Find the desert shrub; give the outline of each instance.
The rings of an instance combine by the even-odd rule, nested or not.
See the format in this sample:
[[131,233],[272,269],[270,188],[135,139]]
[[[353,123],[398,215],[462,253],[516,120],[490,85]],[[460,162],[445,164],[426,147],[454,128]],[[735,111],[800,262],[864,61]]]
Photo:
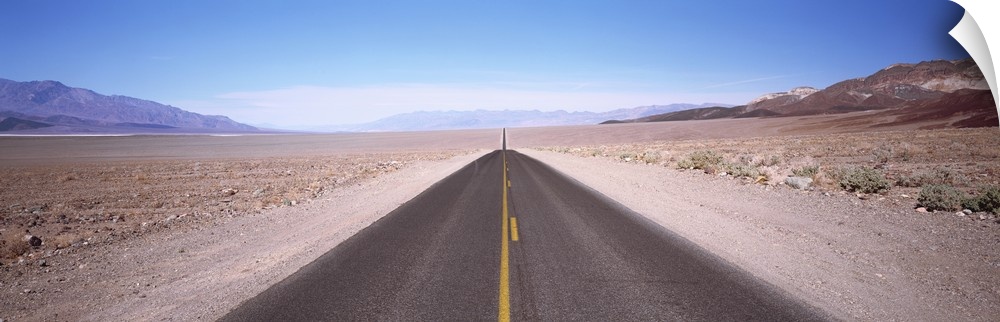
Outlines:
[[1000,214],[1000,186],[986,186],[988,187],[981,188],[977,196],[966,199],[962,203],[962,207],[978,212],[991,212],[995,214]]
[[896,151],[895,155],[903,161],[909,161],[914,156],[915,152],[915,148],[911,144],[907,143],[902,143]]
[[58,179],[59,182],[66,182],[76,180],[79,178],[76,175],[71,173],[72,174],[68,174],[60,176]]
[[762,157],[754,155],[741,155],[737,160],[738,163],[756,166],[757,167],[767,167],[779,165],[781,162],[781,157],[774,155],[767,157]]
[[624,152],[619,155],[619,159],[621,160],[628,161],[633,161],[638,159],[638,157],[635,153],[629,152]]
[[856,168],[844,169],[840,176],[839,184],[842,188],[848,191],[864,193],[880,193],[890,189],[891,185],[882,172],[869,167],[860,167]]
[[919,173],[908,176],[902,176],[896,180],[896,185],[907,187],[920,187],[928,185],[942,185],[963,186],[968,184],[968,178],[962,174],[954,170],[947,168],[940,168],[930,172]]
[[718,168],[722,164],[723,160],[722,156],[713,151],[695,151],[687,157],[678,162],[678,167],[685,169],[701,169],[706,170]]
[[918,198],[918,203],[928,210],[940,210],[947,211],[958,210],[962,203],[965,197],[962,192],[949,185],[938,185],[928,185],[923,187]]
[[744,164],[727,164],[725,168],[728,173],[733,176],[738,177],[743,177],[756,178],[762,175],[757,167],[752,165]]
[[873,157],[873,161],[878,164],[883,164],[888,163],[891,159],[893,155],[893,149],[891,145],[883,144],[876,148],[872,151]]
[[759,165],[762,166],[769,166],[767,167],[776,166],[780,164],[781,164],[781,159],[778,155],[773,155],[768,158],[761,161]]
[[7,233],[0,241],[0,258],[7,259],[11,259],[16,258],[29,250],[30,246],[22,237],[12,233]]
[[81,241],[81,237],[75,234],[66,233],[55,236],[52,241],[52,245],[53,245],[58,249],[66,248],[79,241]]
[[914,174],[912,175],[900,175],[898,179],[896,180],[895,185],[902,187],[920,187],[926,185],[923,183],[924,177],[920,174]]
[[646,150],[641,156],[641,160],[649,164],[656,164],[660,162],[661,156],[659,152],[651,150]]
[[803,166],[799,168],[793,169],[791,170],[794,176],[800,177],[804,177],[813,178],[818,174],[820,169],[819,166],[813,165],[806,165],[808,166]]

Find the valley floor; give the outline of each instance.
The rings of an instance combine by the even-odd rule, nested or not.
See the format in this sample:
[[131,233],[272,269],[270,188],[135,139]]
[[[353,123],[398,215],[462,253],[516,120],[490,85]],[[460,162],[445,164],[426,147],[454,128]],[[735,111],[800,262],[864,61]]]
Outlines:
[[[44,244],[34,249],[9,250],[0,269],[0,318],[15,320],[212,320],[288,275],[430,186],[500,144],[498,131],[471,131],[416,135],[374,134],[365,142],[349,136],[332,147],[317,148],[342,136],[183,139],[179,138],[93,138],[67,144],[68,138],[31,139],[42,143],[0,140],[0,147],[12,152],[0,158],[3,186],[19,188],[0,193],[0,236],[17,240],[27,233],[40,235]],[[968,192],[1000,181],[999,129],[876,132],[832,135],[766,133],[770,137],[696,139],[633,133],[637,130],[673,126],[667,123],[602,127],[508,130],[513,148],[549,165],[751,273],[841,318],[855,320],[995,320],[1000,314],[1000,225],[991,213],[915,212],[919,187],[895,187],[879,195],[841,192],[834,183],[821,181],[811,190],[797,190],[778,183],[793,168],[816,163],[823,168],[876,164],[877,150],[890,151],[882,169],[893,175],[892,182],[945,168],[966,179],[956,186]],[[715,150],[729,159],[758,163],[779,155],[779,165],[762,165],[771,183],[676,168],[676,163],[695,151]],[[64,145],[74,159],[46,160],[47,149]],[[588,139],[595,131],[606,135]],[[406,150],[421,145],[425,151]]]

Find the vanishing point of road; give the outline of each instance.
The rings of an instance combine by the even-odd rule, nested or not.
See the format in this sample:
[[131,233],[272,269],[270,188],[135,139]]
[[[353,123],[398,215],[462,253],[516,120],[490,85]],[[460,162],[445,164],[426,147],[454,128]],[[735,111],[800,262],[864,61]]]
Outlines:
[[497,150],[482,157],[439,182],[282,281],[230,311],[223,321],[414,321],[563,320],[614,321],[626,320],[663,321],[827,320],[828,316],[728,263],[537,160],[510,150]]

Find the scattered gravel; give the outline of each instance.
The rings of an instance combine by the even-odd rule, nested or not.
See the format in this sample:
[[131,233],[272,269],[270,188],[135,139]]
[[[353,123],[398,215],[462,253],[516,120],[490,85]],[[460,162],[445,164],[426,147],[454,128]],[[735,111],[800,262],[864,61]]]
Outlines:
[[[273,205],[256,211],[234,212],[232,216],[208,215],[197,210],[178,214],[160,214],[158,219],[125,215],[140,233],[131,234],[129,238],[108,238],[107,231],[85,224],[78,225],[101,231],[90,238],[75,241],[63,247],[43,246],[0,267],[0,318],[15,320],[83,320],[106,321],[157,320],[214,320],[232,308],[294,272],[430,186],[483,154],[475,153],[442,158],[430,153],[402,162],[373,163],[371,167],[361,167],[364,176],[332,186],[321,193],[294,199],[286,205]],[[252,195],[254,183],[229,190],[208,184],[204,191],[190,187],[205,199],[218,200],[219,204],[232,204],[218,199]],[[283,181],[272,178],[270,187],[262,190],[274,191],[274,184]],[[47,220],[58,222],[60,216],[46,216]],[[101,218],[102,228],[113,220]],[[229,184],[239,184],[241,180],[224,180]],[[201,162],[200,167],[212,167],[210,162]],[[366,159],[354,159],[356,163],[366,164]]]
[[859,197],[850,193],[796,190],[782,185],[773,186],[749,183],[732,177],[706,175],[701,171],[680,171],[661,166],[623,162],[609,158],[582,157],[546,151],[520,150],[526,154],[544,162],[755,275],[846,320],[996,320],[1000,313],[1000,225],[994,220],[976,220],[969,216],[960,218],[949,212],[915,213],[912,199],[897,192]]

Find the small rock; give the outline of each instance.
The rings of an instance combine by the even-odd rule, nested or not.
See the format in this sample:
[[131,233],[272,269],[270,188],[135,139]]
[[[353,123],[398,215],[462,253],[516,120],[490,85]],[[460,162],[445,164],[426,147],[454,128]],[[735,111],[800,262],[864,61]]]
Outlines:
[[969,209],[965,209],[961,211],[967,215],[971,215],[973,212],[973,211]]
[[31,235],[26,235],[24,238],[25,241],[29,243],[29,245],[33,247],[37,247],[42,245],[42,241],[39,237]]
[[787,177],[784,182],[791,187],[801,190],[807,189],[813,181],[811,178],[801,177]]
[[903,198],[910,198],[910,196],[906,194],[901,194],[900,197]]
[[955,213],[957,216],[962,217],[967,216],[965,215],[968,215],[963,212],[959,212]]
[[729,175],[725,172],[721,172],[720,171],[719,176],[724,176]]
[[42,267],[47,267],[48,265],[45,259],[39,261],[39,266]]
[[919,207],[914,210],[917,212],[922,213],[926,213],[929,211],[924,207]]
[[230,196],[234,195],[239,191],[236,189],[230,188],[226,188],[221,191],[224,196]]

